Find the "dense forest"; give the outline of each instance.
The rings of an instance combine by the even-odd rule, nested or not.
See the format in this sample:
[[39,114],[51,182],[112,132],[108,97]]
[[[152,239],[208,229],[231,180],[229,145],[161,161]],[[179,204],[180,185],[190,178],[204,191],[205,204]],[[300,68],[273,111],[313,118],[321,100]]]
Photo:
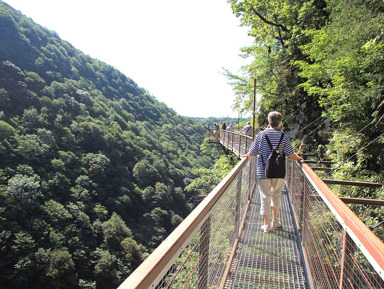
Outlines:
[[[194,119],[180,116],[112,66],[86,55],[58,36],[0,1],[0,288],[116,288],[229,171],[238,160],[232,156],[219,156],[219,149],[203,142],[206,132],[204,127],[213,122],[240,122],[233,119]],[[252,46],[243,48],[240,53],[251,60],[238,75],[224,70],[234,89],[235,97],[233,107],[240,115],[251,114],[255,79],[257,93],[256,130],[266,127],[266,114],[273,109],[283,113],[283,130],[289,134],[299,152],[316,152],[321,159],[332,160],[334,169],[327,178],[384,182],[384,2],[380,0],[226,0],[254,41]],[[368,226],[374,226],[383,221],[384,208],[350,205]],[[384,199],[384,190],[334,186],[335,193],[345,196]],[[373,231],[384,240],[384,226],[377,226]]]
[[0,288],[116,288],[141,262],[192,210],[206,192],[191,182],[211,168],[219,155],[210,148],[201,148],[206,132],[202,124],[177,114],[116,69],[79,51],[52,31],[46,30],[0,0],[0,268]]
[[[238,111],[251,112],[252,106],[254,79],[256,79],[258,129],[263,129],[266,125],[266,116],[269,111],[276,110],[283,112],[283,129],[295,139],[294,143],[299,152],[318,153],[321,160],[330,160],[335,163],[331,172],[323,177],[341,180],[357,180],[384,183],[384,2],[380,0],[273,0],[269,1],[257,0],[228,0],[232,7],[234,13],[248,30],[254,41],[253,46],[241,48],[242,55],[250,59],[250,64],[243,67],[241,75],[225,71],[236,93],[235,107]],[[344,196],[384,199],[384,189],[365,189],[347,186],[341,187],[333,186],[334,192]],[[356,205],[351,207],[368,226],[374,227],[383,221],[384,209],[377,207],[368,207]],[[384,240],[384,225],[375,228],[374,232]]]

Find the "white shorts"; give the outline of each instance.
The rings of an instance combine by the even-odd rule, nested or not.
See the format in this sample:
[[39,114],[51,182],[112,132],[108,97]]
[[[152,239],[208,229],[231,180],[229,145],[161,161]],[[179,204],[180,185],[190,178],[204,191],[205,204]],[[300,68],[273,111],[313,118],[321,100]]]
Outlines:
[[276,178],[272,179],[258,179],[258,185],[260,193],[261,205],[260,215],[271,215],[271,206],[275,208],[280,209],[281,203],[281,193],[285,183],[285,179]]

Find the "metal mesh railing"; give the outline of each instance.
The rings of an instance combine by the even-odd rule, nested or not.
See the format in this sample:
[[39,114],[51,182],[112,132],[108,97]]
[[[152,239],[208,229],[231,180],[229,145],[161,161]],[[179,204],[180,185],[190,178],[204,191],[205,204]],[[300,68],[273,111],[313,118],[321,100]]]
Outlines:
[[307,165],[300,166],[296,163],[291,162],[289,166],[288,181],[289,191],[297,222],[300,228],[304,253],[311,282],[313,288],[384,288],[383,255],[384,249],[383,244],[357,217],[348,207],[337,198],[334,194],[313,172]]
[[[250,224],[244,225],[248,213],[248,218],[253,220],[250,200],[256,185],[256,157],[249,160],[242,160],[231,172],[118,289],[140,288],[243,288],[244,283],[238,284],[232,277],[240,272],[238,264],[242,262],[247,265],[243,267],[255,276],[251,276],[241,273],[243,280],[251,280],[251,284],[262,283],[265,288],[274,288],[269,277],[260,273],[265,268],[263,263],[253,271],[248,263],[249,258],[243,259],[241,253],[235,254],[236,246],[245,247],[245,236]],[[293,211],[302,242],[302,249],[306,265],[306,270],[311,288],[384,288],[384,245],[306,164],[300,165],[295,162],[288,162],[287,186]],[[237,133],[222,133],[219,141],[239,155],[245,154],[251,143],[248,138]],[[279,288],[298,288],[307,284],[302,274],[299,280],[278,274],[272,278],[282,284]],[[274,238],[274,242],[278,242],[278,238],[293,239],[293,233],[286,232],[264,237],[262,239]],[[280,270],[280,261],[270,256],[277,264],[269,274]],[[259,246],[258,241],[252,235],[250,246]],[[293,264],[288,257],[292,255],[285,255],[286,263]],[[291,271],[298,276],[298,271]]]
[[243,155],[247,153],[249,148],[252,143],[253,139],[249,136],[243,135],[238,132],[221,130],[220,132],[219,139],[221,144],[232,151],[233,152],[238,155]]
[[239,237],[241,225],[256,181],[255,172],[256,164],[244,165],[247,161],[243,160],[238,165],[216,188],[144,262],[119,288],[219,288],[226,272],[235,244]]

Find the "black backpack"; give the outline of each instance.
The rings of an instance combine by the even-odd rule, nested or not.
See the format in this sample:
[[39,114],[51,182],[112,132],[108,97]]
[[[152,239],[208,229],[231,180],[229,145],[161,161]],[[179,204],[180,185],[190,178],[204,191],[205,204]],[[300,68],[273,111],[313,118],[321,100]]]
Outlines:
[[265,164],[263,160],[265,171],[266,178],[284,178],[286,173],[285,160],[285,156],[284,152],[280,153],[279,148],[284,136],[284,133],[282,133],[276,149],[273,147],[266,133],[264,133],[264,135],[271,149],[271,153],[268,158]]

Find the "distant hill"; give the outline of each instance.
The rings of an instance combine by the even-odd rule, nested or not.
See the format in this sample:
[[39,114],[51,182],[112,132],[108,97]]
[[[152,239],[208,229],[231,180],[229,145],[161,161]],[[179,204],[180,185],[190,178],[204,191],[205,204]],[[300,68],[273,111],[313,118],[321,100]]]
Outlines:
[[0,262],[0,288],[115,288],[138,266],[145,256],[165,238],[195,206],[195,192],[183,190],[194,178],[193,168],[209,168],[213,163],[213,158],[202,154],[200,146],[206,134],[202,125],[190,118],[183,117],[150,95],[132,80],[111,66],[99,60],[91,58],[59,38],[57,34],[42,27],[0,0]]

